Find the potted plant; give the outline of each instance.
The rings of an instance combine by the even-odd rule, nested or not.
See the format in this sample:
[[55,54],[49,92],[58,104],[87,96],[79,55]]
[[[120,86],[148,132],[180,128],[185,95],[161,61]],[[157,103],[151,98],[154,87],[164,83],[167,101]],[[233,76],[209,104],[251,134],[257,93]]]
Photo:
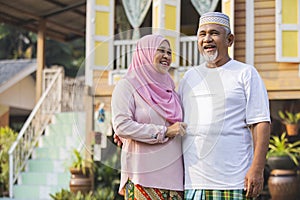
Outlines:
[[270,140],[269,146],[269,150],[267,154],[267,163],[271,170],[271,172],[268,181],[268,186],[272,199],[299,199],[299,195],[298,191],[299,185],[299,180],[297,177],[297,168],[299,165],[300,145],[300,141],[295,141],[297,142],[290,143],[286,137],[286,133],[284,133],[280,136],[273,136]]
[[286,128],[287,134],[291,136],[297,135],[298,131],[298,123],[300,119],[300,112],[296,113],[294,113],[287,111],[284,112],[280,110],[278,113],[279,116]]
[[90,192],[92,190],[93,176],[93,165],[94,165],[92,160],[84,159],[83,157],[77,149],[73,150],[74,159],[72,164],[70,168],[69,168],[71,175],[70,186],[70,190],[75,193],[79,192],[86,193]]
[[299,160],[298,158],[300,154],[300,141],[292,142],[294,143],[289,143],[287,137],[286,139],[286,134],[285,132],[280,136],[272,136],[270,140],[269,146],[269,150],[267,154],[267,164],[269,165],[270,169],[295,169],[299,164]]

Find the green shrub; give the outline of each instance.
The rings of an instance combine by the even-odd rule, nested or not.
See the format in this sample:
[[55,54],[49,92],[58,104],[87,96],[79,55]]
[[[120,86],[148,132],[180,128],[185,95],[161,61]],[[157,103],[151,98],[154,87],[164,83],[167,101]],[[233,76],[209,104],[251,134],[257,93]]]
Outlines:
[[96,191],[88,193],[89,194],[84,194],[80,192],[76,193],[76,194],[69,191],[70,190],[63,189],[60,191],[54,194],[50,194],[50,197],[54,200],[112,200],[116,199],[113,191],[109,188],[98,188]]
[[8,152],[11,146],[16,139],[18,133],[14,132],[11,128],[7,127],[0,127],[0,184],[6,192],[8,191],[9,177],[9,157]]

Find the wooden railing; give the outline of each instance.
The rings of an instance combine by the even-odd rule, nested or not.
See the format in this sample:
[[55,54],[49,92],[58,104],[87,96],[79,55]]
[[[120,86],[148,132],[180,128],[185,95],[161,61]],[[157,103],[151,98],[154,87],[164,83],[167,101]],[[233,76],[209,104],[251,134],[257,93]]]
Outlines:
[[137,40],[115,40],[114,43],[114,60],[116,61],[114,65],[115,70],[120,70],[127,69],[131,61],[132,55],[135,50]]
[[[174,80],[176,84],[182,77],[185,71],[191,67],[200,65],[204,61],[198,50],[197,37],[195,36],[182,36],[180,38],[179,51],[179,55],[174,55],[179,62],[178,66],[173,66],[177,69],[175,69]],[[114,40],[114,69],[109,72],[109,79],[108,83],[111,85],[115,84],[122,77],[126,74],[128,66],[129,66],[131,61],[133,52],[135,51],[136,45],[137,40]]]
[[195,36],[183,36],[185,37],[180,37],[180,53],[179,58],[180,56],[180,62],[179,66],[186,67],[198,66],[199,65],[204,61],[198,50],[197,37]]
[[[179,49],[180,47],[179,55],[175,55],[179,60],[179,66],[189,67],[193,66],[197,66],[203,62],[203,60],[199,53],[197,43],[197,37],[195,36],[184,36],[180,37],[180,44]],[[137,40],[115,40],[114,43],[114,61],[115,59],[114,67],[115,65],[114,70],[122,70],[127,69],[131,61],[132,55],[135,50]]]
[[44,69],[44,82],[43,86],[45,90],[42,96],[39,100],[19,133],[17,138],[11,147],[9,151],[9,189],[10,197],[13,198],[13,186],[17,181],[20,174],[25,167],[29,158],[31,155],[39,139],[43,133],[46,127],[49,123],[54,113],[59,112],[61,109],[62,85],[64,73],[62,68],[58,68],[54,69]]

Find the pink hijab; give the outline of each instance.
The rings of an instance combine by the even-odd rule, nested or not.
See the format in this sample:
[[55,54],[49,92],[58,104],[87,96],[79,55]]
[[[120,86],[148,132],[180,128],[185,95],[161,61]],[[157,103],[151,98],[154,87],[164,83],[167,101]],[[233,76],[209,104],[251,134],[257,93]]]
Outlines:
[[170,42],[161,35],[148,35],[143,37],[137,42],[136,51],[133,55],[132,61],[130,65],[127,73],[125,77],[133,86],[139,94],[147,103],[150,106],[169,122],[172,124],[178,121],[182,121],[182,111],[180,101],[178,96],[174,89],[175,89],[175,85],[169,73],[163,74],[157,72],[153,65],[154,57],[156,51],[162,42],[165,41]]

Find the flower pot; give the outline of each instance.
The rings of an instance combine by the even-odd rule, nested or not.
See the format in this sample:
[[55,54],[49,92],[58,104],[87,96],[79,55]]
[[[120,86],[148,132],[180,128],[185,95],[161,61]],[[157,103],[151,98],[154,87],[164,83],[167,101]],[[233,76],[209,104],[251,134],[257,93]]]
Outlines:
[[270,169],[270,170],[279,169],[291,170],[297,169],[297,166],[289,156],[272,156],[267,159],[267,163]]
[[92,177],[91,177],[89,172],[87,168],[86,170],[86,173],[84,175],[83,171],[75,168],[71,168],[70,170],[71,174],[71,178],[69,186],[70,186],[70,191],[76,193],[80,191],[82,193],[87,193],[91,191],[92,189]]
[[297,171],[295,170],[272,170],[268,180],[268,184],[269,190],[272,200],[298,200],[300,199],[299,192],[298,192],[300,184],[299,183],[299,178],[297,178]]
[[294,136],[298,134],[298,124],[285,124],[287,135],[292,136]]

